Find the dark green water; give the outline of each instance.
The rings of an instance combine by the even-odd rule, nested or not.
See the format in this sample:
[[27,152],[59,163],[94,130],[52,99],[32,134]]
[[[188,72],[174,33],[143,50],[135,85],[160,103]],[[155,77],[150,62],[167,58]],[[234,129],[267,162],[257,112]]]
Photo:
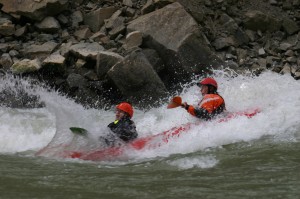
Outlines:
[[[143,198],[147,199],[160,198],[170,198],[174,199],[191,198],[276,198],[291,199],[300,198],[300,142],[293,142],[275,143],[263,141],[256,141],[252,143],[241,143],[224,146],[223,148],[206,150],[190,154],[179,154],[166,158],[158,158],[151,160],[143,160],[119,163],[113,163],[73,161],[50,159],[25,155],[0,155],[0,198],[32,198],[81,198],[122,199]],[[212,156],[219,161],[215,166],[207,168],[196,166],[189,168],[183,168],[169,163],[184,159],[196,159],[205,156]]]

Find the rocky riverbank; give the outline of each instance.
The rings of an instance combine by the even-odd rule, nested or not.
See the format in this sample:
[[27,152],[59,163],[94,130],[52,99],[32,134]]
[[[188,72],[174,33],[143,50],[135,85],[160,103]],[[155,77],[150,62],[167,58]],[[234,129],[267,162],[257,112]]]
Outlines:
[[[293,76],[296,80],[300,79],[300,0],[202,0],[88,0],[0,0],[0,67],[3,74],[10,73],[19,76],[27,76],[39,81],[45,81],[48,85],[65,93],[84,105],[96,107],[102,107],[106,104],[113,104],[123,100],[129,100],[137,106],[153,105],[175,90],[178,83],[187,81],[196,75],[208,75],[212,69],[230,68],[240,73],[247,71],[254,71],[257,75],[264,70],[270,70],[283,74],[287,73]],[[6,91],[0,95],[2,99],[6,97],[13,99],[14,95]],[[14,102],[14,106],[26,106],[21,102]],[[25,96],[32,101],[37,98]],[[29,106],[36,106],[33,102]]]

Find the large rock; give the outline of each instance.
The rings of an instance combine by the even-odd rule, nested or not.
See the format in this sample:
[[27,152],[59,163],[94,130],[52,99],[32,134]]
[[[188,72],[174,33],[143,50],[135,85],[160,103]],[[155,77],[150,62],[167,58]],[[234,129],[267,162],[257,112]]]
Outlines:
[[7,53],[5,53],[1,55],[0,60],[0,68],[9,69],[13,64],[13,62],[10,55]]
[[164,65],[163,62],[156,51],[152,49],[143,49],[142,51],[143,53],[146,57],[150,63],[153,67],[156,72],[159,73],[164,69]]
[[76,36],[77,40],[82,40],[87,39],[92,36],[92,33],[88,27],[84,27],[84,28],[78,30],[74,32],[74,36]]
[[48,33],[53,33],[51,34],[57,33],[60,29],[61,27],[58,21],[53,17],[47,17],[40,22],[35,24],[35,25],[40,31]]
[[258,31],[256,30],[264,31],[262,32],[268,31],[272,32],[280,30],[282,24],[282,20],[266,14],[260,11],[256,10],[249,10],[245,15],[246,19],[244,21],[245,27],[251,30]]
[[41,64],[39,60],[37,59],[32,60],[26,59],[25,59],[20,61],[19,61],[15,63],[11,66],[11,71],[15,74],[19,74],[35,72],[41,69]]
[[47,16],[53,16],[58,14],[64,10],[67,9],[68,4],[68,0],[44,0],[40,1],[26,0],[0,0],[0,4],[2,4],[3,5],[2,10],[6,13],[19,15],[27,17],[35,20],[40,21]]
[[[175,0],[178,2],[185,7],[185,8],[192,16],[198,23],[202,23],[205,18],[205,17],[207,14],[206,8],[208,8],[204,5],[201,5],[204,3],[199,3],[202,1],[194,0]],[[206,3],[210,1],[205,1]]]
[[146,14],[152,12],[156,9],[159,9],[167,5],[175,2],[175,0],[148,0],[146,4],[145,4],[141,10],[142,14]]
[[142,33],[138,31],[136,31],[129,33],[126,37],[125,42],[122,47],[126,50],[128,51],[135,48],[139,47],[142,43],[143,39],[143,37]]
[[118,62],[123,60],[124,58],[120,55],[116,53],[112,52],[103,51],[99,52],[97,56],[96,71],[98,76],[101,77],[105,76],[108,71]]
[[187,13],[181,4],[177,3],[167,5],[163,8],[140,17],[132,21],[127,27],[128,32],[139,31],[145,35],[144,43],[150,48],[152,48],[156,50],[162,58],[166,64],[166,68],[170,73],[174,75],[198,73],[202,73],[204,69],[210,66],[220,66],[222,62],[208,47],[200,33],[197,22]]
[[0,52],[3,53],[4,53],[8,51],[9,48],[10,50],[10,45],[6,43],[0,43]]
[[5,18],[0,18],[0,35],[9,36],[13,35],[15,32],[15,26],[14,23],[13,25],[11,21]]
[[96,42],[91,42],[93,43],[81,43],[73,45],[70,47],[70,51],[77,56],[84,59],[91,59],[96,60],[96,57],[99,52],[104,50],[104,48]]
[[124,34],[126,32],[126,28],[124,23],[125,19],[124,17],[119,17],[114,20],[111,28],[112,28],[108,33],[108,34],[111,40],[112,39],[116,39],[119,34]]
[[117,9],[114,7],[108,7],[106,8],[101,8],[94,11],[92,11],[84,15],[84,23],[89,26],[90,30],[94,32],[95,32],[99,31],[102,26],[103,24],[104,26],[104,20],[110,18],[114,13]]
[[84,88],[87,84],[87,80],[82,76],[78,74],[72,73],[67,77],[67,82],[69,87],[72,88]]
[[41,45],[38,45],[34,44],[29,46],[24,49],[25,50],[24,55],[25,53],[28,57],[33,58],[37,57],[41,59],[44,59],[51,54],[58,45],[58,43],[52,41],[48,41]]
[[167,91],[163,83],[143,53],[136,51],[134,51],[122,61],[113,66],[108,72],[108,76],[112,79],[115,84],[120,90],[124,96],[128,98],[133,102],[142,104],[147,105],[156,101],[165,96]]
[[288,18],[284,18],[283,21],[282,25],[284,30],[290,35],[294,34],[295,33],[300,29],[296,22]]
[[54,54],[56,53],[52,54],[48,57],[42,62],[42,66],[43,70],[48,72],[51,73],[63,73],[65,70],[66,69],[65,64],[65,57],[64,57],[59,54]]

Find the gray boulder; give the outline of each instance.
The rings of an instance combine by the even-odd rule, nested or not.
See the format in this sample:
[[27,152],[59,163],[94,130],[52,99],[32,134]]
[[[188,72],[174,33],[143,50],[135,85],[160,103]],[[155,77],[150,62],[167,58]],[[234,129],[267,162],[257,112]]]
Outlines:
[[46,18],[42,20],[42,21],[35,24],[35,25],[40,31],[48,33],[57,33],[60,29],[61,27],[58,21],[53,17],[46,17]]
[[162,97],[166,96],[167,91],[163,83],[147,59],[144,54],[138,51],[134,51],[122,61],[113,66],[108,72],[108,76],[112,79],[116,86],[119,88],[123,95],[133,102],[140,104],[149,105],[147,104],[152,103],[158,100]]
[[108,71],[118,62],[123,60],[124,58],[120,55],[116,53],[112,52],[102,51],[100,51],[97,56],[96,71],[97,75],[100,77],[101,77],[105,76]]
[[294,21],[288,18],[284,18],[283,21],[282,25],[284,30],[290,35],[294,34],[295,33],[300,29],[297,23],[297,22]]
[[139,47],[142,43],[143,39],[143,37],[142,33],[138,31],[136,31],[129,33],[126,37],[125,42],[122,47],[126,50],[128,51],[135,48]]
[[11,70],[14,74],[18,74],[29,73],[37,71],[41,68],[41,64],[39,60],[38,59],[30,60],[28,59],[24,59],[15,63],[11,66]]
[[48,57],[42,62],[42,66],[43,70],[45,70],[51,73],[62,73],[66,70],[65,63],[65,57],[64,57],[57,53],[53,53],[55,54],[52,54]]
[[142,49],[143,54],[144,54],[150,63],[153,67],[156,72],[159,73],[164,69],[164,66],[163,62],[156,51],[152,49]]
[[81,41],[79,40],[84,40],[90,38],[92,35],[92,33],[88,27],[84,27],[84,28],[78,30],[74,32],[74,36],[78,39],[77,40]]
[[10,55],[7,53],[5,53],[1,55],[0,60],[0,68],[9,69],[13,64],[13,62]]
[[100,29],[104,24],[104,20],[110,18],[114,13],[117,9],[114,7],[108,7],[106,8],[100,8],[94,11],[92,11],[84,15],[83,19],[85,24],[89,26],[89,27],[92,32],[96,32],[100,30]]
[[170,74],[177,75],[183,74],[202,73],[204,69],[210,66],[220,66],[222,62],[208,47],[199,31],[197,22],[187,13],[181,4],[177,3],[167,5],[163,8],[140,17],[130,22],[127,28],[128,32],[139,31],[145,36],[144,42],[148,47],[156,50],[162,58],[166,64],[166,68]]
[[84,59],[91,59],[96,60],[96,57],[99,52],[104,50],[104,48],[96,42],[91,42],[93,43],[81,43],[73,45],[70,48],[70,52],[71,52],[77,56]]
[[148,0],[141,10],[142,14],[146,14],[152,12],[156,9],[159,9],[167,5],[175,2],[175,0]]
[[266,31],[270,31],[271,32],[280,30],[282,22],[282,20],[266,14],[260,11],[256,10],[249,10],[245,15],[246,19],[244,21],[245,27],[251,30],[258,31],[256,30],[260,30],[264,32]]
[[15,26],[14,23],[13,25],[11,21],[5,18],[0,18],[0,35],[9,36],[14,34],[15,32]]
[[67,9],[68,5],[68,0],[44,0],[40,1],[26,0],[0,0],[0,4],[3,4],[2,11],[6,13],[24,16],[34,20],[40,21],[46,17],[47,16],[54,16]]
[[52,53],[59,44],[55,42],[51,41],[47,41],[49,42],[46,42],[41,45],[33,44],[28,46],[23,50],[25,51],[24,54],[26,54],[28,57],[33,58],[37,57],[41,59],[44,59]]
[[84,88],[87,84],[87,80],[84,77],[79,74],[71,73],[67,78],[67,82],[68,86],[72,89]]

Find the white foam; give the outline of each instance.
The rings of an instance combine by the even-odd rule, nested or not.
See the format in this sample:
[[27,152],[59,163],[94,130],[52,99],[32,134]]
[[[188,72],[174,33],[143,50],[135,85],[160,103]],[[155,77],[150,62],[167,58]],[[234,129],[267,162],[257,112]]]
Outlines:
[[3,153],[13,153],[25,151],[30,150],[36,150],[48,144],[49,141],[51,140],[55,133],[54,117],[45,109],[38,109],[24,110],[16,109],[0,108],[0,115],[0,152]]
[[214,157],[212,156],[198,156],[194,157],[190,157],[178,159],[177,160],[167,161],[169,165],[177,167],[180,169],[184,169],[200,168],[204,169],[209,168],[211,168],[217,165],[219,161]]
[[[234,119],[224,123],[211,122],[203,126],[197,126],[191,129],[179,139],[175,139],[164,146],[156,149],[133,152],[128,155],[137,159],[151,158],[159,156],[165,157],[175,153],[190,153],[210,147],[219,147],[226,144],[259,139],[266,135],[270,135],[287,140],[299,141],[300,95],[300,82],[295,80],[291,76],[268,72],[264,73],[257,77],[239,76],[232,78],[222,70],[214,76],[219,84],[219,93],[225,98],[227,111],[240,111],[251,108],[261,108],[261,113],[251,119],[243,117]],[[79,126],[89,130],[92,138],[96,141],[98,136],[106,133],[106,125],[114,120],[114,110],[107,110],[85,109],[80,105],[54,91],[38,86],[32,88],[26,80],[20,80],[19,86],[24,87],[26,91],[39,96],[46,105],[43,109],[29,109],[25,111],[0,107],[0,136],[0,153],[12,153],[41,148],[51,141],[54,134],[55,136],[50,145],[56,145],[70,142],[72,135],[69,130],[69,126]],[[158,108],[153,108],[146,112],[139,110],[135,110],[134,120],[140,137],[157,134],[176,126],[190,122],[194,122],[199,119],[190,116],[183,108],[166,109],[167,103]],[[196,86],[191,86],[195,81],[185,87],[180,95],[188,104],[197,104],[201,98],[200,89]],[[9,78],[3,80],[7,86],[16,79]],[[191,165],[196,165],[195,160],[191,160]]]

